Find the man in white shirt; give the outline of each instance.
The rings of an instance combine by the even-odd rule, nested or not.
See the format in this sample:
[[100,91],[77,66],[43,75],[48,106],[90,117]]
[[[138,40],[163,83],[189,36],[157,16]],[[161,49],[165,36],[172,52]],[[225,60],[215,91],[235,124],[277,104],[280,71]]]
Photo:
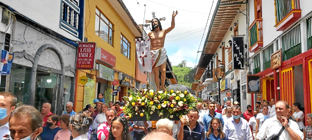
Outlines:
[[254,109],[253,114],[254,116],[250,118],[248,123],[250,127],[251,131],[253,135],[254,138],[256,135],[255,136],[256,132],[256,127],[257,123],[256,118],[258,112],[255,110]]
[[272,98],[270,103],[271,107],[271,110],[269,110],[270,112],[270,117],[274,117],[276,115],[275,108],[275,99]]
[[241,114],[241,108],[238,106],[234,106],[233,109],[233,117],[227,121],[226,121],[224,125],[223,132],[225,133],[226,139],[231,140],[253,140],[253,138],[248,124],[246,120],[240,118]]
[[279,138],[279,140],[302,140],[304,137],[303,133],[301,132],[297,123],[292,120],[288,120],[286,116],[287,116],[288,111],[286,107],[287,103],[284,101],[278,101],[276,104],[276,117],[273,117],[266,120],[263,124],[261,128],[256,137],[256,139],[262,140],[272,137],[273,135],[277,135],[282,128],[284,127],[284,129],[280,135]]
[[15,109],[17,101],[16,97],[12,94],[9,92],[0,92],[0,140],[2,140],[6,135],[10,135],[9,126],[9,119],[11,114]]
[[200,102],[198,102],[196,106],[197,111],[198,109],[199,115],[199,119],[197,121],[201,124],[203,125],[203,119],[204,115],[208,113],[208,111],[203,109],[203,104]]

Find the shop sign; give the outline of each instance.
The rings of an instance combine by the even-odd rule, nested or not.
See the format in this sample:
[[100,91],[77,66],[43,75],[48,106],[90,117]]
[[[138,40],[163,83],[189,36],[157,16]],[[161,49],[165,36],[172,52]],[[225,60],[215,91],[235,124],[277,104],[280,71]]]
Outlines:
[[85,85],[88,81],[88,77],[86,76],[81,76],[83,77],[79,77],[79,79],[78,79],[80,84]]
[[112,85],[117,86],[119,82],[119,81],[115,79],[112,83]]
[[127,75],[123,74],[123,77],[121,81],[121,85],[125,86],[132,87],[134,82],[133,78]]
[[282,62],[282,58],[280,57],[282,57],[282,53],[280,49],[279,51],[276,52],[271,55],[271,69],[276,69],[280,67]]
[[117,90],[114,90],[112,94],[112,96],[117,96],[118,92]]
[[105,49],[97,47],[96,50],[96,60],[102,61],[103,62],[107,64],[112,67],[115,67],[116,65],[116,57],[112,54],[105,50]]
[[260,76],[251,75],[247,75],[247,93],[260,93]]
[[99,78],[100,78],[110,81],[114,81],[114,70],[109,68],[105,66],[100,64],[99,67]]
[[4,75],[10,74],[12,64],[14,55],[13,53],[9,53],[8,51],[4,50],[2,50],[1,55],[1,74]]
[[234,70],[239,69],[244,69],[244,46],[243,37],[233,37],[233,43],[232,47],[233,46],[232,50],[233,54],[232,56],[233,60],[232,63],[233,61],[233,68]]
[[226,80],[225,79],[221,81],[221,91],[225,90],[226,86]]
[[77,61],[76,68],[79,69],[93,69],[94,67],[94,62],[95,48],[96,44],[94,43],[79,43],[77,57]]

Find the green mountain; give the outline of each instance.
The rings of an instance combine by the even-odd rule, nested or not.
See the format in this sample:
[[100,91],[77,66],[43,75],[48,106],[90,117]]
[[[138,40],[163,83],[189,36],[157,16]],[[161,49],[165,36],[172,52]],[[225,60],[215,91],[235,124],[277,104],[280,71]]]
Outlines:
[[180,66],[173,66],[172,69],[174,74],[175,74],[179,84],[185,85],[191,88],[192,84],[194,80],[195,69],[196,70],[194,67],[193,69],[189,67],[178,65]]

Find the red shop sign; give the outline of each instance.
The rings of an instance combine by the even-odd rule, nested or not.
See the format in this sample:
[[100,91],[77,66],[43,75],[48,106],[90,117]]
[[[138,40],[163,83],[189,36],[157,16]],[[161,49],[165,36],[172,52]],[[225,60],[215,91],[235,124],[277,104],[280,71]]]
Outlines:
[[79,69],[93,69],[94,67],[94,62],[95,50],[96,44],[94,43],[79,43],[77,57],[77,61],[76,68]]
[[115,67],[116,63],[116,57],[110,53],[105,50],[101,48],[101,60],[110,65],[114,67]]
[[113,79],[115,80],[111,83],[115,86],[117,86],[119,84],[119,80]]

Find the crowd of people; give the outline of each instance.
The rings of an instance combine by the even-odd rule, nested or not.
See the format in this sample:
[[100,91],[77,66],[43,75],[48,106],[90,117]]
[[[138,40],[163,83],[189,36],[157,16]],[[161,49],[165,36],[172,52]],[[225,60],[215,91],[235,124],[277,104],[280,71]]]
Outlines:
[[[273,140],[298,140],[303,139],[308,140],[312,139],[312,114],[304,115],[300,103],[297,102],[291,105],[284,101],[274,102],[276,100],[257,102],[255,110],[248,104],[246,112],[242,113],[238,102],[234,101],[229,92],[223,101],[223,105],[217,102],[208,101],[198,102],[195,108],[189,110],[187,114],[183,116],[178,120],[173,121],[165,118],[155,121],[129,121],[129,117],[125,116],[122,109],[124,102],[117,101],[106,104],[102,94],[99,99],[94,99],[94,105],[89,104],[81,111],[77,113],[73,110],[73,103],[69,101],[66,105],[66,110],[61,116],[51,113],[51,103],[44,103],[40,112],[32,106],[24,105],[17,107],[17,100],[15,96],[8,92],[0,92],[0,139],[7,140],[84,140],[160,140],[158,139],[167,140],[253,140],[257,139],[262,140],[266,139]],[[304,124],[306,118],[307,125]]]

